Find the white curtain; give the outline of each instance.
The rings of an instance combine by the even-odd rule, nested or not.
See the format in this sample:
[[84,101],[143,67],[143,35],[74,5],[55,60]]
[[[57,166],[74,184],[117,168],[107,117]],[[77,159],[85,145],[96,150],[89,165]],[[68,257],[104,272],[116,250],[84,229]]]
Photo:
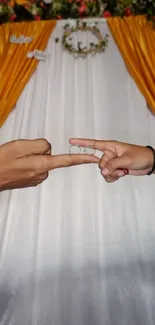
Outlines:
[[[137,178],[127,177],[114,184],[107,184],[101,176],[98,167],[93,165],[87,165],[52,171],[48,180],[37,188],[0,192],[0,325],[153,325],[155,321],[155,181],[154,176]],[[64,23],[62,20],[57,26],[48,43],[47,52],[50,56],[46,62],[40,62],[37,70],[23,92],[14,110],[0,131],[0,142],[4,143],[13,139],[45,137],[53,144],[53,154],[68,153],[69,137],[84,137],[100,139],[115,139],[145,145],[155,145],[155,119],[148,110],[145,102],[128,73],[114,41],[110,35],[108,48],[105,53],[85,58],[74,58],[67,52],[62,49],[60,43],[56,44],[54,39],[62,36]],[[78,35],[86,43],[91,41],[91,34]],[[106,24],[101,22],[100,27],[103,34],[110,33]]]

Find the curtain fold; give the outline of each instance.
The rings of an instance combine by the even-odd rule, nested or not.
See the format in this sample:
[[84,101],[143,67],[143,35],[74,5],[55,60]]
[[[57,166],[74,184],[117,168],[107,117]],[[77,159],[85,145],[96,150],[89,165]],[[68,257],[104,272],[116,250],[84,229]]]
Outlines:
[[[47,181],[37,188],[0,192],[0,325],[155,325],[155,189],[155,177],[126,177],[110,186],[102,178],[97,166],[93,164],[52,171]],[[16,139],[47,138],[52,145],[54,155],[68,153],[69,147],[68,138],[79,137],[103,139],[115,139],[126,142],[155,145],[155,117],[146,108],[145,102],[125,67],[112,38],[105,52],[83,59],[77,59],[62,49],[61,42],[57,43],[53,41],[56,37],[61,41],[64,31],[65,21],[58,21],[55,29],[48,42],[47,51],[50,55],[48,60],[40,65],[29,81],[28,86],[21,95],[14,110],[0,130],[0,144]],[[91,33],[75,33],[72,40],[76,45],[79,40],[84,44],[90,44],[92,37]],[[102,22],[98,24],[102,35],[108,34],[107,24]]]
[[126,17],[123,19],[119,17],[112,18],[108,20],[108,24],[112,34],[118,46],[126,64],[128,70],[131,75],[135,81],[139,89],[145,98],[149,108],[155,115],[155,50],[155,30],[150,22],[148,22],[145,16],[134,16],[130,17]]
[[[39,50],[45,50],[47,43],[52,32],[56,24],[56,21],[38,21],[36,22],[28,22],[5,24],[0,26],[0,127],[4,123],[9,114],[14,107],[20,95],[36,68],[38,63],[37,59],[27,59],[27,53],[32,51],[36,49]],[[32,42],[24,44],[16,44],[10,42],[10,37],[14,35],[18,38],[22,35],[26,37],[33,37]]]

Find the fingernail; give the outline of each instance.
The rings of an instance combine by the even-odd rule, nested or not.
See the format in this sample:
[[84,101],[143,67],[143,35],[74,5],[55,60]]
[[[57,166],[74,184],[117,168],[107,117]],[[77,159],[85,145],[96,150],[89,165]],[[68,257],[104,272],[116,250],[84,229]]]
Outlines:
[[105,167],[102,171],[102,175],[105,176],[107,176],[109,174],[109,170],[106,168]]
[[127,176],[129,174],[129,170],[125,168],[123,170]]
[[126,175],[122,172],[121,172],[116,175],[119,177],[125,176]]

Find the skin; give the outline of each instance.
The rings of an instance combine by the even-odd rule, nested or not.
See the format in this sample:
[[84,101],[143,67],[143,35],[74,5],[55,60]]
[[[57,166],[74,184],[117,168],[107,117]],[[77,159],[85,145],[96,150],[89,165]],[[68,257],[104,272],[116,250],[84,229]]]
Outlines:
[[125,169],[129,170],[128,171],[128,175],[141,176],[146,175],[152,168],[154,159],[152,151],[148,148],[141,146],[134,145],[115,141],[93,140],[89,139],[81,139],[73,138],[69,140],[71,145],[79,145],[83,147],[91,146],[91,147],[104,153],[98,165],[101,171],[101,174],[107,182],[113,182],[117,180],[121,177],[127,176]]
[[0,147],[0,191],[21,188],[36,186],[46,180],[51,170],[58,168],[90,163],[99,163],[99,158],[92,155],[68,155],[63,155],[51,156],[51,144],[45,139],[38,139],[36,140],[20,140],[9,142],[1,146]]

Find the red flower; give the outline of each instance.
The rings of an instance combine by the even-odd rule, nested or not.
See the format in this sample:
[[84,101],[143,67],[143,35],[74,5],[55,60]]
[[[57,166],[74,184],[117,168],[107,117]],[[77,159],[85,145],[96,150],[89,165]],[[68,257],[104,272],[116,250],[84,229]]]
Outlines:
[[23,6],[25,7],[23,8],[30,9],[32,5],[30,4],[32,3],[27,3]]
[[57,17],[57,20],[61,20],[62,18],[61,14],[60,16],[59,14]]
[[110,12],[108,11],[104,11],[103,14],[103,18],[108,18],[112,16]]
[[82,4],[78,11],[79,11],[80,16],[81,15],[85,12],[87,8],[85,4]]
[[10,18],[11,23],[12,22],[16,19],[16,15],[14,13]]
[[34,19],[37,21],[40,21],[41,19],[42,18],[38,15],[35,15]]
[[131,16],[132,14],[131,10],[129,9],[131,8],[126,8],[124,12],[125,14],[125,16]]
[[68,0],[68,4],[69,2],[70,4],[74,1],[72,0]]
[[40,5],[43,9],[44,8],[46,7],[44,3],[42,1]]

